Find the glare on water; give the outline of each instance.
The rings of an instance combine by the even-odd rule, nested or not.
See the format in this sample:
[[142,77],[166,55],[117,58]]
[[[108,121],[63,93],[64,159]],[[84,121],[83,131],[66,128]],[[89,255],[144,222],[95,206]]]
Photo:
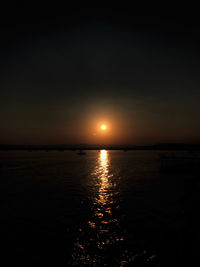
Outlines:
[[119,185],[112,172],[111,169],[108,150],[100,150],[96,165],[90,175],[89,180],[89,185],[91,189],[91,215],[79,231],[77,239],[74,245],[73,258],[73,265],[86,265],[93,266],[95,263],[97,266],[110,265],[115,266],[117,260],[120,267],[121,263],[125,264],[125,255],[120,245],[120,244],[124,239],[120,227],[118,211],[119,207]]
[[[106,212],[110,213],[110,209],[109,204],[112,204],[113,200],[112,202],[111,196],[112,198],[112,194],[109,190],[113,189],[112,188],[111,177],[112,179],[112,174],[109,174],[109,170],[108,155],[106,150],[101,150],[99,160],[99,164],[96,168],[94,174],[97,178],[98,176],[97,184],[98,188],[98,192],[97,196],[94,200],[94,205],[98,205],[97,209],[98,211],[100,207],[101,208],[103,213],[102,214]],[[97,217],[99,214],[100,213],[96,213]]]

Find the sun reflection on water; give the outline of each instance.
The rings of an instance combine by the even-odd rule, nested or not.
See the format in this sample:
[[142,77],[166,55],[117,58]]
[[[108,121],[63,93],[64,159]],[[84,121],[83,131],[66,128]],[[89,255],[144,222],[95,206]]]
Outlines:
[[106,150],[101,150],[100,153],[99,162],[99,166],[95,169],[95,173],[93,174],[98,177],[98,181],[96,182],[99,184],[98,188],[99,186],[97,197],[94,199],[97,203],[94,204],[99,204],[99,208],[102,207],[100,208],[104,207],[104,212],[109,212],[110,208],[109,205],[109,201],[111,201],[112,203],[111,196],[112,195],[110,191],[108,190],[112,188],[112,184],[110,179],[112,176],[113,175],[109,174],[109,170],[108,155]]
[[79,266],[85,265],[92,266],[124,266],[126,263],[126,252],[122,248],[121,243],[124,239],[120,226],[119,219],[120,215],[119,214],[119,177],[115,177],[110,164],[109,153],[105,150],[101,150],[98,157],[96,165],[88,178],[88,187],[90,188],[91,206],[91,215],[83,226],[79,229],[79,233],[75,243],[72,257],[73,259],[73,264]]

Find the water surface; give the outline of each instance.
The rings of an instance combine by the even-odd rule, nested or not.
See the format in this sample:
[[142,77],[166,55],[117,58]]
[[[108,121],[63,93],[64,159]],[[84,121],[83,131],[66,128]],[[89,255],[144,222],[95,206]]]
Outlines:
[[161,174],[159,170],[159,152],[151,151],[87,151],[87,155],[77,155],[76,151],[54,152],[15,152],[0,152],[1,191],[2,201],[1,213],[2,217],[1,224],[1,231],[4,247],[4,261],[13,266],[17,263],[30,266],[40,263],[46,266],[170,266],[172,262],[179,262],[183,254],[184,234],[186,229],[183,208],[184,182],[188,177],[179,176],[171,174]]

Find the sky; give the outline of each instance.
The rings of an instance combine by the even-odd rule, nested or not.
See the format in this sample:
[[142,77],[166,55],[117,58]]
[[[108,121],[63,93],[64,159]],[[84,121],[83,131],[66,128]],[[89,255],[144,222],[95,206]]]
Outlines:
[[[59,16],[48,16],[1,21],[0,28],[0,144],[112,144],[147,145],[161,143],[200,143],[200,107],[199,103],[200,95],[200,53],[199,49],[200,41],[200,18],[189,18],[185,16],[133,16],[134,12],[129,9],[76,8],[67,10],[65,17]],[[107,131],[99,130],[102,123],[107,125]]]

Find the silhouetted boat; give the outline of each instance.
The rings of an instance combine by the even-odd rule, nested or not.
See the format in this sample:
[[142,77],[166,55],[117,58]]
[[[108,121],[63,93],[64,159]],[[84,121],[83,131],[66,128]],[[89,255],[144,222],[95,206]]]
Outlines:
[[76,154],[81,155],[85,155],[87,153],[85,152],[82,150],[81,150]]

